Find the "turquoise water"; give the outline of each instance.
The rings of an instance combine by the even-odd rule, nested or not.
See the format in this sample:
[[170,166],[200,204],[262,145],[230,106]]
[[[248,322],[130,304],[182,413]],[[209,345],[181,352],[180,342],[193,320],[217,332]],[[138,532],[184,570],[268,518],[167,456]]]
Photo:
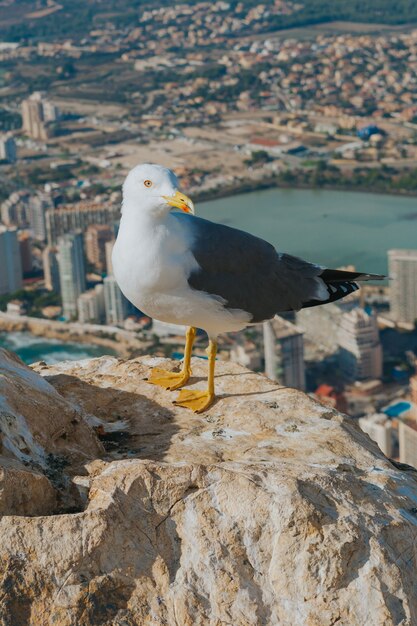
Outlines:
[[246,230],[271,242],[278,249],[330,267],[353,264],[362,272],[387,273],[387,249],[398,247],[417,248],[417,198],[337,191],[271,189],[198,204],[195,210],[199,216]]
[[65,360],[77,360],[92,357],[98,357],[107,354],[116,354],[110,349],[89,344],[65,343],[54,339],[50,339],[34,336],[27,332],[14,332],[10,333],[0,333],[0,347],[5,348],[14,352],[27,364],[42,360],[49,364],[53,364]]

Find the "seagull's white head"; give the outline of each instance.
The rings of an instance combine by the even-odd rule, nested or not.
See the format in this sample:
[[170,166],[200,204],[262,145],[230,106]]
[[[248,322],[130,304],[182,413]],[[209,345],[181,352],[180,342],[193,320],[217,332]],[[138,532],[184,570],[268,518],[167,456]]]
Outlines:
[[139,213],[157,217],[162,217],[175,207],[185,212],[194,214],[194,206],[192,201],[178,189],[178,180],[175,174],[167,168],[153,164],[141,164],[132,169],[127,176],[123,185],[123,195],[122,212],[134,215]]

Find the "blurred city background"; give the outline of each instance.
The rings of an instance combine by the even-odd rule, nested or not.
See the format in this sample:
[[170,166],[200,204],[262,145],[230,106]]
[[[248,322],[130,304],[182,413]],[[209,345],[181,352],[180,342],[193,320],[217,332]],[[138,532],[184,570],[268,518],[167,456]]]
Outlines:
[[[181,358],[184,329],[150,319],[127,303],[112,274],[111,255],[120,216],[121,185],[128,170],[142,161],[156,162],[174,168],[200,216],[246,229],[269,240],[280,249],[325,265],[388,274],[391,281],[366,287],[340,302],[286,316],[221,338],[219,359],[235,361],[282,383],[314,394],[323,403],[351,415],[389,457],[417,466],[417,4],[403,0],[364,0],[360,5],[343,0],[264,0],[196,2],[133,1],[1,0],[0,11],[0,345],[18,353],[27,363],[81,358],[109,353],[126,357],[148,354]],[[199,334],[196,354],[204,358],[206,337]]]

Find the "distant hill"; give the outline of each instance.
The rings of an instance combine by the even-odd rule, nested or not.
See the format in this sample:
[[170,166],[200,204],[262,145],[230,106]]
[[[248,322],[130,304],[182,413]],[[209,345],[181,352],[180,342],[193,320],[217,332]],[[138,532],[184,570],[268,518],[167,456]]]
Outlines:
[[302,9],[288,16],[283,16],[281,22],[284,27],[289,27],[314,24],[332,21],[343,21],[379,23],[396,25],[417,22],[417,2],[413,0],[306,0]]
[[[172,0],[153,0],[151,8],[147,0],[66,0],[57,0],[56,4],[42,0],[16,0],[9,3],[0,3],[0,35],[3,40],[18,41],[25,39],[57,39],[70,36],[75,39],[81,38],[92,29],[111,23],[118,27],[135,25],[141,11],[160,6],[174,6]],[[336,21],[366,22],[396,25],[417,23],[417,0],[303,0],[296,0],[294,12],[286,15],[273,15],[268,21],[268,26],[263,26],[262,30],[272,31]],[[238,4],[250,7],[260,4],[272,4],[274,0],[230,0],[230,11],[234,12]],[[187,0],[189,5],[201,0]],[[182,5],[187,1],[181,0]]]

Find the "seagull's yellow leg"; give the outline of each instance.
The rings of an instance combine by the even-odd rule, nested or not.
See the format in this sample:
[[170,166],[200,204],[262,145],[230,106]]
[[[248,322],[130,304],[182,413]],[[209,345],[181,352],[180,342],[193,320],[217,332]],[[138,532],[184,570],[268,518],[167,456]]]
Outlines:
[[207,352],[209,359],[208,386],[207,391],[197,391],[185,389],[181,390],[175,404],[192,410],[197,413],[203,412],[211,406],[215,398],[214,380],[215,368],[215,363],[217,351],[217,342],[210,340]]
[[153,368],[147,382],[160,386],[166,389],[173,390],[178,389],[188,382],[191,375],[191,360],[192,350],[196,334],[196,327],[188,327],[186,335],[186,341],[183,365],[181,372],[172,372],[159,368]]

